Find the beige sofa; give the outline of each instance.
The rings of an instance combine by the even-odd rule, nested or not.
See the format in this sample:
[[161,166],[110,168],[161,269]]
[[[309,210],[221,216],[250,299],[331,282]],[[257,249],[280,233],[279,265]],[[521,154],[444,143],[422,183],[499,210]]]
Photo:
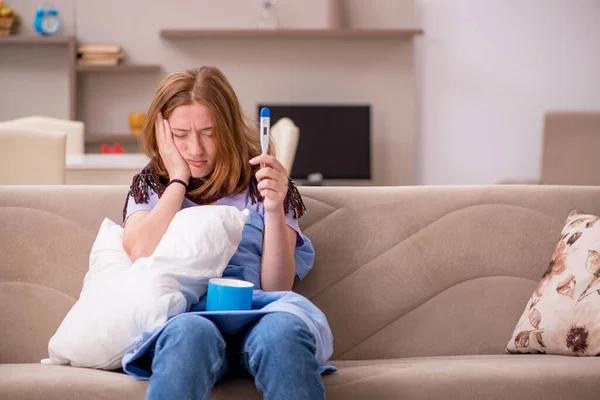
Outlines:
[[[339,367],[339,373],[323,377],[329,399],[596,399],[600,388],[600,359],[539,355],[509,355],[503,351],[532,291],[546,269],[567,214],[573,207],[589,213],[600,213],[600,187],[502,186],[484,187],[320,188],[301,187],[310,213],[301,222],[305,233],[314,240],[317,256],[313,271],[294,289],[309,298],[327,314],[334,334],[335,350],[331,363]],[[120,219],[126,188],[97,186],[0,187],[0,399],[143,399],[147,384],[120,373],[39,364],[49,339],[78,296],[88,261],[88,254],[102,219],[107,216],[116,221]],[[216,399],[259,399],[251,380],[237,380],[218,385],[213,392]]]

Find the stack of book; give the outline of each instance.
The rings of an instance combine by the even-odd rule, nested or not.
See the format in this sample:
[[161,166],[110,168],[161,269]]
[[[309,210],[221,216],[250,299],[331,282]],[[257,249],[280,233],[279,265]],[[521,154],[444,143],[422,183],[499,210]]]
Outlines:
[[77,46],[78,59],[77,61],[78,65],[95,66],[112,66],[117,65],[126,57],[118,44],[81,44]]

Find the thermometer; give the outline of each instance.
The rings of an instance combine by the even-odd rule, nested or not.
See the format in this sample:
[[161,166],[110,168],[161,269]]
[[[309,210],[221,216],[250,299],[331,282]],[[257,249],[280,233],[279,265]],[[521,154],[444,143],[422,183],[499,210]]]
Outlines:
[[262,108],[260,112],[260,140],[262,152],[263,154],[267,154],[269,144],[270,132],[270,110],[267,108]]

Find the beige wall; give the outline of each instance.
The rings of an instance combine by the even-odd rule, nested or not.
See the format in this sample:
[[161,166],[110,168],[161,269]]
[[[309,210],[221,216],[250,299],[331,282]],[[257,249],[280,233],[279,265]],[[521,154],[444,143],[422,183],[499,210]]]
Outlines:
[[[245,111],[252,115],[258,102],[367,103],[372,104],[372,153],[374,183],[384,185],[415,183],[415,130],[414,73],[413,46],[410,40],[355,39],[349,40],[282,39],[272,40],[248,39],[167,41],[158,37],[161,28],[250,28],[256,26],[260,12],[258,0],[182,0],[157,3],[140,0],[93,0],[77,1],[76,8],[72,0],[55,0],[63,16],[63,34],[75,33],[80,42],[117,42],[124,48],[131,63],[157,63],[163,66],[162,73],[124,74],[79,74],[78,115],[86,124],[87,132],[126,132],[128,112],[146,109],[158,82],[167,74],[180,69],[202,65],[216,65],[226,73],[237,91]],[[66,117],[68,113],[66,71],[64,63],[65,50],[60,48],[32,48],[0,46],[0,120],[34,114]],[[346,0],[345,21],[357,27],[414,27],[414,0]],[[325,0],[280,0],[276,11],[283,28],[323,28],[327,22]],[[23,33],[32,33],[33,10],[41,3],[36,0],[8,1],[24,15]]]

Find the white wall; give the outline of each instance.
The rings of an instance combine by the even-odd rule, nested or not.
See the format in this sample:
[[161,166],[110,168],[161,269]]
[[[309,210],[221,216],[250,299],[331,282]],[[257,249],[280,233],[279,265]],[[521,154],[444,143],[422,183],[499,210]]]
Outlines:
[[600,109],[600,0],[417,0],[417,21],[425,29],[425,36],[417,41],[418,60],[417,67],[418,102],[420,130],[418,165],[418,182],[422,184],[491,184],[507,177],[539,178],[543,115],[546,110]]

